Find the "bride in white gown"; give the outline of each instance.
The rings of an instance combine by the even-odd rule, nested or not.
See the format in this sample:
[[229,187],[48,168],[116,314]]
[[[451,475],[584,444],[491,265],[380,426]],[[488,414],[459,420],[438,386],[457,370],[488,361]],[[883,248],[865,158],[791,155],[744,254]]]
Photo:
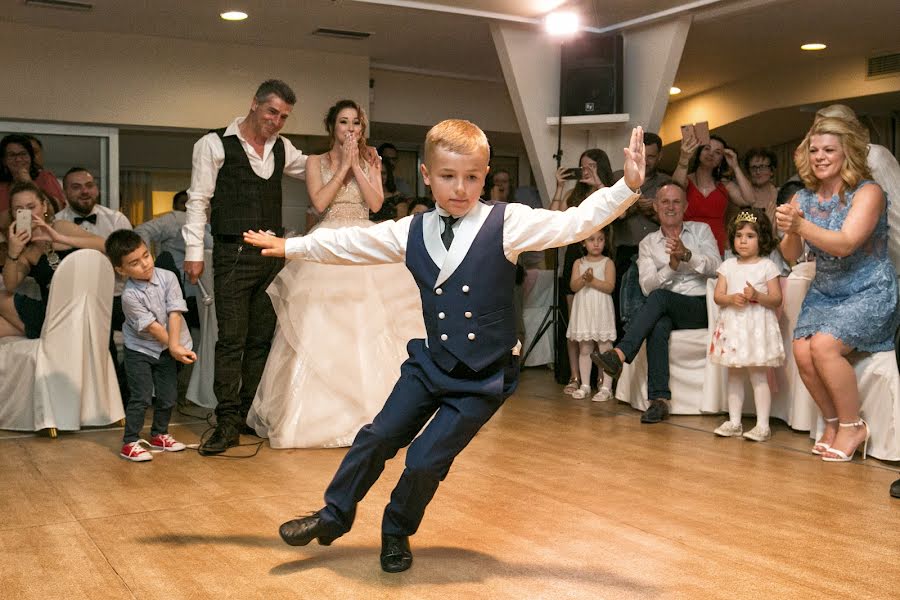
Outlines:
[[[368,424],[382,407],[399,375],[400,364],[407,358],[406,345],[411,338],[425,336],[418,289],[405,265],[349,266],[325,265],[303,261],[289,261],[268,289],[279,322],[265,369],[246,422],[274,448],[349,447],[361,426]],[[342,100],[330,109],[324,123],[332,139],[332,148],[325,154],[308,157],[306,183],[314,207],[323,215],[317,229],[376,225],[368,220],[369,210],[377,211],[383,201],[380,164],[369,164],[360,157],[365,150],[366,115],[354,101]]]

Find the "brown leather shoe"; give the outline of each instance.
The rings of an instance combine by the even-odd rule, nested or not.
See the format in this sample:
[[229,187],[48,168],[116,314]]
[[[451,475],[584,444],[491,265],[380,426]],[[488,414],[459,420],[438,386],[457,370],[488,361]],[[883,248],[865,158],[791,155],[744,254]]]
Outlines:
[[335,526],[324,521],[320,516],[319,511],[301,518],[291,520],[282,524],[279,529],[280,537],[288,544],[294,546],[305,546],[314,539],[318,538],[318,544],[328,546],[341,534],[337,532]]

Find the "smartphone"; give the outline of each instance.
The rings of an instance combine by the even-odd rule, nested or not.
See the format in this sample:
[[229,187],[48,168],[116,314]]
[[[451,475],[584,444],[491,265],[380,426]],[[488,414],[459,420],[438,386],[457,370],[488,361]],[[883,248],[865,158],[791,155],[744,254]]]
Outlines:
[[698,141],[701,145],[710,145],[710,135],[708,121],[695,123],[693,127],[695,136]]
[[564,179],[569,180],[581,180],[583,176],[583,168],[579,167],[568,168],[563,177]]
[[15,229],[16,233],[23,231],[27,231],[30,235],[32,227],[32,214],[30,210],[22,208],[16,210],[16,222]]
[[693,124],[686,124],[681,126],[681,131],[682,139],[684,140],[695,137],[694,128]]

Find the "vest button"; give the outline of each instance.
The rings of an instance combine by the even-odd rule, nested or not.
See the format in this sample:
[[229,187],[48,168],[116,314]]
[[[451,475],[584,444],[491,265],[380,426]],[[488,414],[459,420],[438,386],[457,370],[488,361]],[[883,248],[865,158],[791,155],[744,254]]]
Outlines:
[[474,340],[476,336],[475,335],[475,334],[470,332],[467,337],[468,337],[469,340]]
[[439,312],[438,314],[438,318],[440,319],[444,319],[445,317],[445,313],[443,312]]
[[467,293],[468,293],[470,289],[468,285],[463,285],[462,288],[462,292]]
[[435,294],[438,295],[442,295],[443,292],[441,288],[437,288],[435,291]]
[[443,341],[447,341],[448,337],[447,334],[441,334],[440,339]]
[[472,312],[468,311],[467,310],[464,314],[465,317],[468,318],[472,318],[473,315]]

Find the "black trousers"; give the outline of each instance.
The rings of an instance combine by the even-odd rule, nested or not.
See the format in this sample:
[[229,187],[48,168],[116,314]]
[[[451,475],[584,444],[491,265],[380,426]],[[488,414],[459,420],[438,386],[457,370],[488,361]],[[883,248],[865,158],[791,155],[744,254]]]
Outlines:
[[705,328],[708,324],[706,305],[706,296],[688,296],[661,289],[652,291],[643,306],[629,322],[629,327],[617,346],[625,355],[626,361],[630,363],[638,353],[643,342],[647,339],[648,379],[648,399],[671,399],[671,392],[669,388],[669,340],[672,330]]
[[143,427],[147,408],[152,404],[154,409],[151,431],[151,436],[168,433],[168,427],[173,409],[177,400],[177,363],[167,350],[163,350],[158,357],[153,357],[126,347],[124,361],[131,395],[126,413],[123,443],[130,443],[138,440]]
[[113,337],[115,331],[122,331],[125,319],[120,296],[114,296],[113,300],[111,316],[111,324],[109,342],[109,350],[113,361],[124,409],[127,409],[129,397],[129,391],[127,378],[124,365],[124,361],[119,361],[117,348]]
[[632,263],[632,258],[638,254],[639,246],[630,246],[622,245],[615,248],[615,260],[614,262],[616,270],[615,287],[612,295],[614,307],[615,321],[617,333],[617,339],[622,339],[624,333],[624,329],[621,314],[620,295],[622,284],[622,279],[628,269]]
[[218,325],[218,340],[216,344],[214,368],[214,391],[218,402],[215,413],[219,424],[227,423],[237,426],[244,422],[257,389],[270,349],[276,323],[276,316],[266,289],[283,266],[284,260],[262,256],[258,249],[240,244],[223,243],[216,240],[213,251],[214,285],[216,313]]

